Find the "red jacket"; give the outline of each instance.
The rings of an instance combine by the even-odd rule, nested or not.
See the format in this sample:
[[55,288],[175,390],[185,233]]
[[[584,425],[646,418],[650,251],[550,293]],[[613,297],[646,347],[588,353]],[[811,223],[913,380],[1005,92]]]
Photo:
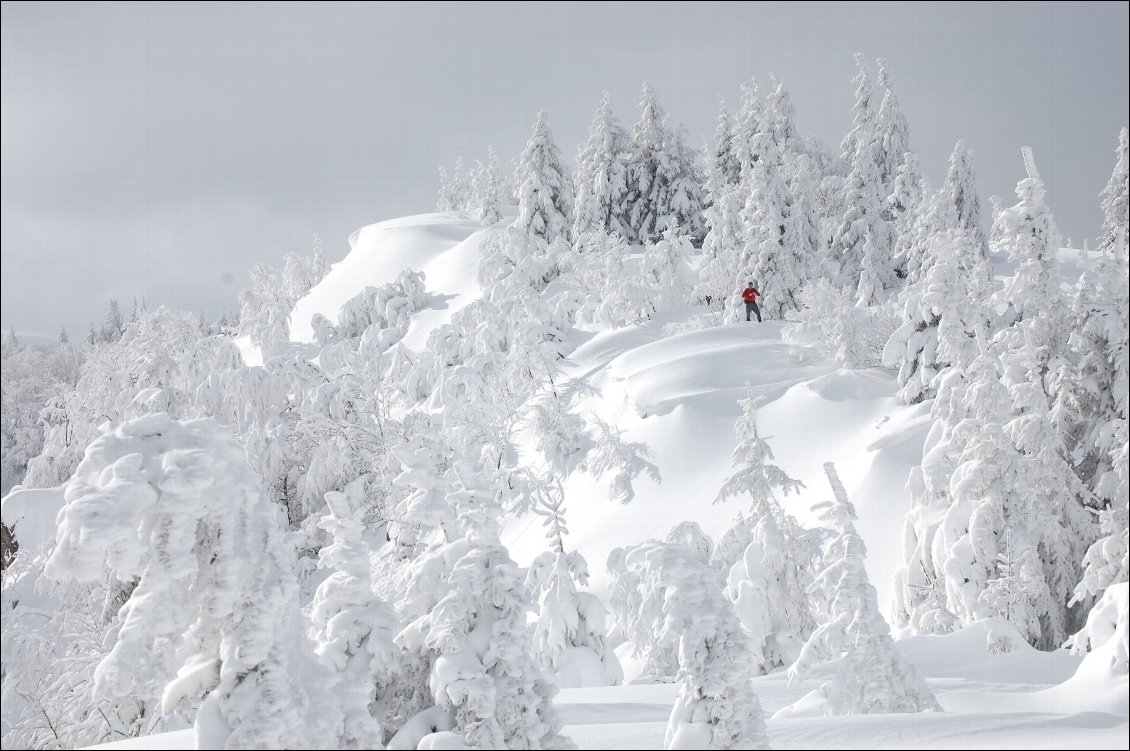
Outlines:
[[761,295],[755,288],[748,288],[742,291],[742,299],[747,303],[751,303],[756,304],[757,300]]

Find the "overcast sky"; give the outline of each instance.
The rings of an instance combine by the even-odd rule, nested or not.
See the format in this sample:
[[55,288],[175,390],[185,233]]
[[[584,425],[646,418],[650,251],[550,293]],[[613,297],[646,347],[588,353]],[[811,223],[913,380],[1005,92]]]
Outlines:
[[345,255],[347,234],[364,224],[434,208],[438,166],[463,155],[469,161],[493,145],[506,164],[520,151],[538,108],[547,108],[559,144],[571,159],[606,88],[624,124],[634,122],[640,84],[649,80],[675,121],[684,122],[697,146],[713,133],[720,97],[736,104],[743,79],[776,73],[791,92],[801,130],[837,147],[851,120],[853,52],[888,58],[915,149],[932,184],[939,184],[955,140],[973,147],[984,206],[993,193],[1009,198],[1023,170],[1019,146],[1032,145],[1062,233],[1076,242],[1099,233],[1098,194],[1111,173],[1118,129],[1128,122],[1128,3],[947,3],[723,4],[690,3],[441,5],[437,4],[49,4],[4,2],[2,7],[2,326],[54,335],[63,325],[76,337],[117,297],[127,309],[133,296],[214,316],[236,304],[247,268],[258,259],[276,263],[289,251],[307,252],[316,232],[331,262]]

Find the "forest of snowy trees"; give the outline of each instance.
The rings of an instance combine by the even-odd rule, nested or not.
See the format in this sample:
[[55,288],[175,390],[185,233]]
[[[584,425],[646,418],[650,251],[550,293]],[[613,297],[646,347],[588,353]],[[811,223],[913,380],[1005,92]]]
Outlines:
[[[571,167],[555,141],[547,112],[537,114],[528,144],[505,173],[496,154],[442,172],[437,211],[462,213],[485,228],[476,278],[482,294],[412,348],[402,340],[431,295],[425,275],[411,269],[348,300],[334,321],[315,315],[313,348],[290,341],[291,311],[331,269],[319,251],[252,268],[236,325],[141,303],[127,319],[114,303],[107,325],[80,343],[25,344],[9,333],[3,341],[3,488],[61,489],[54,534],[31,534],[31,510],[4,510],[19,549],[3,573],[3,727],[5,748],[75,747],[193,725],[200,747],[569,748],[552,700],[559,688],[617,685],[627,679],[676,684],[667,748],[767,748],[765,722],[749,678],[783,668],[799,681],[819,664],[839,659],[834,673],[804,702],[827,714],[936,711],[940,706],[923,679],[895,648],[892,635],[947,633],[984,619],[1003,619],[1038,650],[1088,649],[1088,614],[1109,604],[1129,573],[1128,130],[1119,133],[1113,173],[1100,198],[1104,219],[1095,263],[1072,290],[1060,286],[1059,237],[1033,153],[1018,145],[1016,198],[995,203],[986,233],[971,149],[957,141],[943,183],[932,187],[921,172],[888,64],[858,56],[852,127],[836,150],[802,134],[784,81],[746,82],[734,109],[721,105],[712,147],[701,154],[645,84],[635,125],[626,130],[605,93]],[[868,576],[854,507],[831,464],[821,527],[805,528],[785,508],[799,487],[758,427],[758,401],[747,393],[734,429],[733,472],[717,490],[716,503],[734,505],[734,524],[715,541],[692,521],[594,562],[570,539],[566,477],[585,472],[600,480],[611,503],[646,503],[635,481],[664,474],[646,446],[576,404],[581,386],[564,371],[572,329],[621,329],[682,306],[695,306],[694,327],[738,322],[742,289],[751,279],[764,292],[763,317],[788,322],[783,336],[846,368],[882,368],[896,374],[899,399],[928,409],[931,427],[903,499],[887,499],[907,509],[891,624]],[[523,567],[503,542],[507,521],[531,513],[545,523],[545,551]],[[587,587],[592,564],[611,572],[607,602]],[[614,649],[626,642],[643,671],[627,677]],[[262,365],[248,365],[242,345],[262,353]],[[1011,276],[996,277],[995,260],[1010,263]]]

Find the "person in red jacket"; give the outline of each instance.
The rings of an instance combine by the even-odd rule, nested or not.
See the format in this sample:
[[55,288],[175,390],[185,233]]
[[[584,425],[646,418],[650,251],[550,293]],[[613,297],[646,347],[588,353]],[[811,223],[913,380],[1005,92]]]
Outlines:
[[752,280],[742,294],[742,298],[745,302],[746,316],[747,322],[751,320],[750,315],[751,312],[755,314],[759,323],[763,321],[756,301],[763,295],[754,287]]

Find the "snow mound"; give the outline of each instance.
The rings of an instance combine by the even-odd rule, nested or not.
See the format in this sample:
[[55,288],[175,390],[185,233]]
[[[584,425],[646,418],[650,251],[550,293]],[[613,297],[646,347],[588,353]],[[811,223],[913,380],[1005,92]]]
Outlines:
[[341,306],[367,287],[378,287],[396,280],[401,271],[408,269],[425,272],[425,286],[431,298],[428,306],[414,315],[404,343],[414,349],[421,349],[430,331],[448,321],[455,312],[480,296],[477,280],[479,248],[488,233],[469,212],[442,212],[410,216],[369,225],[358,231],[350,252],[304,297],[295,304],[290,319],[291,340],[301,344],[315,341],[310,318],[319,313],[336,325]]

